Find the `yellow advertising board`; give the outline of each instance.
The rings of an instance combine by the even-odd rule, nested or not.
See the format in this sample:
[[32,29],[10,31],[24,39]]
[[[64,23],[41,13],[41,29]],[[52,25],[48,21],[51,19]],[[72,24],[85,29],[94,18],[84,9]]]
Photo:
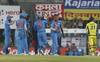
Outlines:
[[66,18],[70,20],[74,18],[81,18],[83,20],[88,20],[90,16],[93,16],[96,20],[100,20],[100,9],[64,9],[64,16],[65,20]]

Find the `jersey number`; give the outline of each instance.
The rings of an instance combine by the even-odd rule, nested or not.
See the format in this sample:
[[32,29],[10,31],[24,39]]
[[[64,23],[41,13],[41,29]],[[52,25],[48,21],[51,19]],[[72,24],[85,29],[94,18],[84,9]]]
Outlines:
[[21,23],[18,23],[18,27],[21,28],[23,28],[23,22],[19,22]]
[[95,26],[91,26],[90,28],[91,30],[95,30]]

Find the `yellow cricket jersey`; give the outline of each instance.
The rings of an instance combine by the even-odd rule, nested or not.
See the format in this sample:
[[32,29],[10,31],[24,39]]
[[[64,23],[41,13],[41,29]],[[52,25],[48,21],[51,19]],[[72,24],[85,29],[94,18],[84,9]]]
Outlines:
[[97,24],[96,23],[92,21],[93,22],[89,22],[86,26],[86,30],[88,33],[88,35],[96,35],[97,33]]

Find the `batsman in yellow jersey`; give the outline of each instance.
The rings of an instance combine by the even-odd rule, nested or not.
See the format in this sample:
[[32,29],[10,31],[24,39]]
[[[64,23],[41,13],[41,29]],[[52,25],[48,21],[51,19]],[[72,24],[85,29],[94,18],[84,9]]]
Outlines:
[[94,18],[92,17],[90,17],[89,22],[86,26],[86,30],[88,34],[88,53],[91,55],[95,55],[96,48],[97,42],[97,25],[94,21]]

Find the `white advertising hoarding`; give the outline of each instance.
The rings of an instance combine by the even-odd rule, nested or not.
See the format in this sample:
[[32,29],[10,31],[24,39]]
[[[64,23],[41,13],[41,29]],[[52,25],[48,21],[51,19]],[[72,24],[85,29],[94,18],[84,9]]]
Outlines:
[[[64,33],[68,33],[71,34],[69,33],[78,34],[82,34],[80,33],[85,34],[86,34],[86,29],[71,29],[63,28]],[[51,33],[51,29],[46,29],[46,33]],[[98,29],[98,34],[100,34],[100,29]]]
[[0,29],[4,29],[4,18],[8,15],[9,15],[13,16],[12,21],[14,21],[14,24],[11,25],[11,28],[14,29],[16,28],[16,23],[15,22],[19,17],[20,10],[20,6],[12,6],[0,5]]

